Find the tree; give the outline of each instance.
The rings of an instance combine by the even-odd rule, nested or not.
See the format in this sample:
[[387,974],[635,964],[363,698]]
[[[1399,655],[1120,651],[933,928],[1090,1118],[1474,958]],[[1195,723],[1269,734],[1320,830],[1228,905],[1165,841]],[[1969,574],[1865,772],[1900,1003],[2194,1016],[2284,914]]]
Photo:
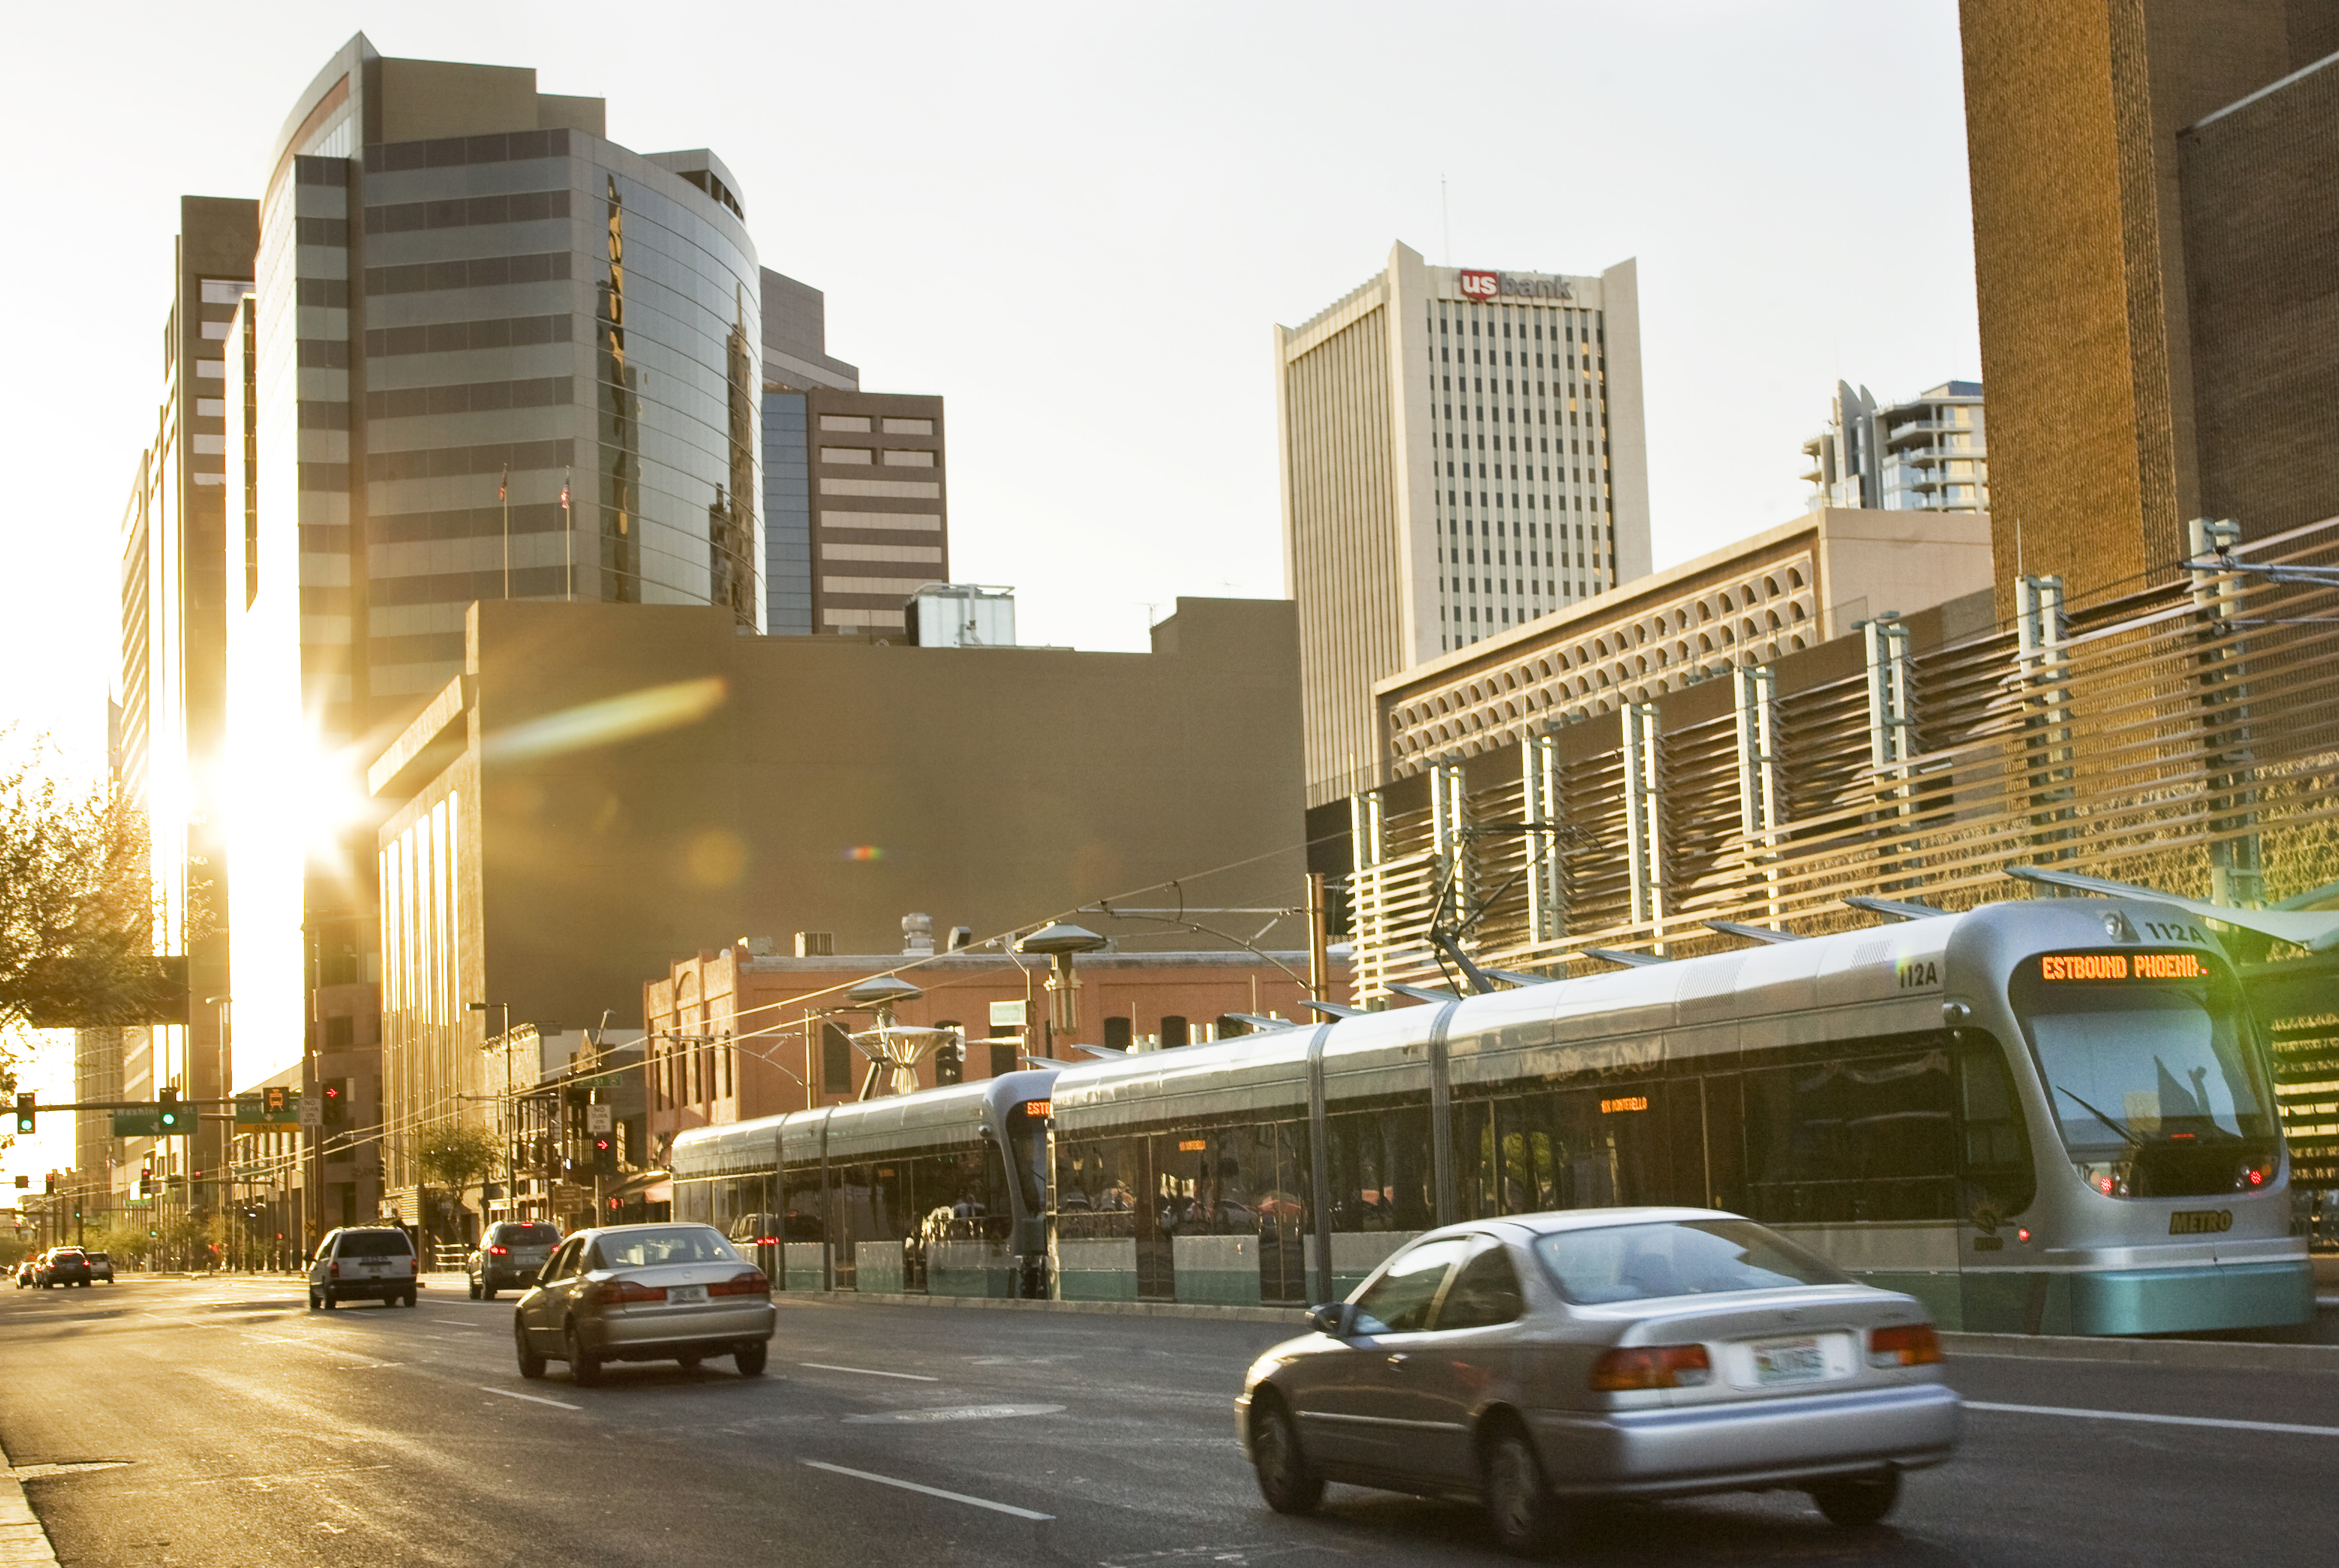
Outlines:
[[183,1005],[153,958],[156,911],[143,816],[120,792],[103,786],[77,797],[17,762],[0,770],[0,1034],[30,1027],[134,1025],[153,1021],[158,1012]]
[[423,1183],[450,1188],[459,1206],[465,1189],[490,1175],[501,1160],[501,1142],[494,1133],[479,1123],[451,1119],[427,1128],[417,1141],[415,1156]]

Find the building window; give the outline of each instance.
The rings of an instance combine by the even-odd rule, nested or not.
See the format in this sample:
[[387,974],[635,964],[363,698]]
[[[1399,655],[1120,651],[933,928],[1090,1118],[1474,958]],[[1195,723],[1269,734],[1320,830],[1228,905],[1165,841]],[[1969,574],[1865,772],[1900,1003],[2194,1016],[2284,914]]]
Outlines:
[[853,1060],[854,1053],[848,1033],[840,1024],[832,1021],[822,1024],[822,1080],[824,1092],[834,1094],[851,1094],[854,1090]]
[[931,436],[934,433],[932,419],[887,417],[882,420],[883,432],[890,435]]
[[869,416],[823,414],[820,418],[820,429],[826,432],[851,433],[869,433],[873,428]]
[[861,448],[824,446],[820,449],[820,459],[824,464],[871,466],[874,460],[873,449]]
[[1126,1017],[1107,1017],[1103,1023],[1103,1043],[1106,1048],[1118,1050],[1127,1050],[1132,1043],[1132,1019]]
[[1017,1070],[1017,1048],[1013,1041],[991,1043],[989,1051],[991,1073],[993,1078],[1002,1077]]
[[[964,1080],[964,1050],[959,1040],[944,1041],[936,1050],[933,1080],[936,1086],[957,1084]],[[934,1028],[955,1031],[963,1027],[957,1020],[939,1020]]]
[[1187,1046],[1189,1041],[1189,1021],[1184,1016],[1166,1015],[1161,1019],[1160,1047],[1165,1050]]
[[889,449],[883,452],[883,461],[886,466],[920,468],[933,468],[936,455],[931,450],[914,449]]

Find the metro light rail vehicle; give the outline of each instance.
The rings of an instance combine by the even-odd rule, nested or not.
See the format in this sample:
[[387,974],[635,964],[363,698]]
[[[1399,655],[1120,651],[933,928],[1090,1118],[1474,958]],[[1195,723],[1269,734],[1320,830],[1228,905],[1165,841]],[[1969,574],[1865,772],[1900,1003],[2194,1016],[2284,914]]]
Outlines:
[[1476,1217],[1617,1205],[1683,1205],[1733,1210],[1793,1237],[1863,1281],[1914,1294],[1950,1329],[2120,1336],[2306,1322],[2315,1308],[2304,1239],[2292,1232],[2287,1167],[2267,1049],[2216,940],[2183,910],[2142,899],[2057,898],[1992,904],[1957,913],[1275,1028],[1215,1043],[1124,1056],[679,1134],[673,1149],[676,1218],[711,1222],[774,1251],[766,1265],[786,1287],[1224,1303],[1308,1303],[1346,1295],[1410,1236]]

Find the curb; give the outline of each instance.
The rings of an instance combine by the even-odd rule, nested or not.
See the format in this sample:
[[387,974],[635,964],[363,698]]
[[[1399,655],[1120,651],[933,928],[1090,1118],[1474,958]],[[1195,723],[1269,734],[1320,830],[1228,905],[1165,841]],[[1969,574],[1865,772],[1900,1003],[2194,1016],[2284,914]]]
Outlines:
[[775,1292],[772,1298],[775,1306],[794,1301],[842,1305],[862,1303],[879,1305],[1049,1312],[1108,1316],[1180,1318],[1305,1326],[1305,1308],[1150,1302],[1087,1301],[952,1297],[844,1291]]
[[2138,1338],[2104,1338],[1943,1332],[1939,1338],[1949,1357],[2075,1361],[2214,1370],[2249,1370],[2339,1373],[2339,1346]]
[[53,1545],[31,1507],[11,1462],[4,1452],[0,1452],[0,1568],[54,1568],[56,1562]]

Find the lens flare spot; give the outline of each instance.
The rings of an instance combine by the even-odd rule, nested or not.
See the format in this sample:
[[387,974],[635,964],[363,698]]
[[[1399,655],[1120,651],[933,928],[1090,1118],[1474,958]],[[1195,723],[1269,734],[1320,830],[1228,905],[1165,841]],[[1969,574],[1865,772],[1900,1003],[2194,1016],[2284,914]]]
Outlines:
[[746,863],[746,845],[736,834],[718,829],[699,833],[690,842],[686,855],[686,869],[692,881],[701,887],[715,888],[733,885],[738,881]]
[[885,859],[885,852],[883,846],[864,844],[849,847],[844,853],[844,859],[855,862],[878,862]]

